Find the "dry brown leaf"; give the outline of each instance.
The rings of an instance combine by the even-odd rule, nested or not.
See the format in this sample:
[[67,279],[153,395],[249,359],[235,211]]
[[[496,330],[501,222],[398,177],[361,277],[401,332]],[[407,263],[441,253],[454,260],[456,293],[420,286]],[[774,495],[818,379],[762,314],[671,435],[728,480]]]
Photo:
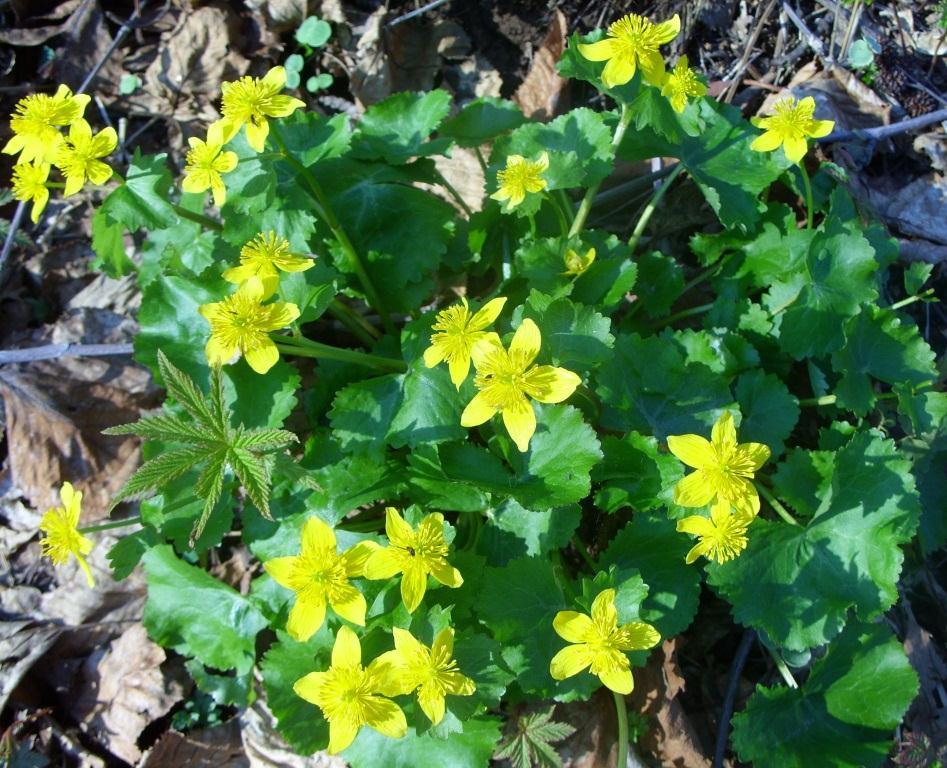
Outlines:
[[110,752],[130,763],[135,763],[142,755],[136,742],[139,736],[149,724],[166,714],[185,694],[186,674],[180,664],[167,664],[165,651],[149,639],[142,625],[134,624],[104,649],[86,657],[79,674],[78,697],[71,703],[70,712],[89,735],[107,746]]
[[[88,0],[65,0],[65,2],[56,3],[44,13],[41,2],[19,0],[12,5],[19,24],[15,27],[0,30],[0,41],[16,46],[36,46],[65,31],[73,22],[72,16],[78,8],[86,4]],[[63,20],[59,23],[47,23]],[[28,26],[22,26],[25,21]]]
[[8,621],[0,622],[0,712],[4,709],[7,701],[22,679],[55,641],[62,631],[60,627],[48,622],[39,623],[31,621]]
[[309,7],[316,5],[305,0],[245,0],[247,7],[262,12],[271,31],[277,33],[293,29],[299,26],[306,17],[315,10]]
[[916,179],[906,186],[896,190],[885,192],[869,187],[868,191],[871,201],[889,226],[902,233],[941,245],[947,245],[947,220],[944,216],[944,211],[947,206],[947,180],[936,175]]
[[285,742],[276,730],[276,719],[266,706],[262,696],[249,707],[240,713],[241,736],[246,755],[252,768],[346,768],[347,763],[339,757],[331,756],[324,752],[319,752],[309,756],[299,756]]
[[174,731],[166,731],[153,747],[144,754],[137,768],[249,768],[251,764],[244,753],[240,735],[239,720],[231,719],[227,723],[213,728],[193,730],[185,734]]
[[53,73],[55,80],[78,87],[101,60],[105,62],[92,82],[89,91],[116,92],[123,69],[122,60],[124,54],[121,47],[105,57],[113,40],[99,2],[92,1],[79,7],[69,21],[69,26],[62,45],[53,61]]
[[391,73],[388,59],[384,49],[382,34],[387,12],[385,7],[381,6],[366,19],[363,30],[357,41],[353,55],[354,63],[351,71],[350,88],[354,98],[361,108],[382,101],[392,93]]
[[941,692],[947,689],[947,664],[930,633],[918,624],[908,603],[904,601],[902,605],[907,617],[904,648],[913,668],[918,674],[921,686],[920,693],[913,703],[909,717],[912,731],[921,731],[935,738],[935,746],[941,748],[947,745],[947,703],[942,698]]
[[526,116],[532,119],[549,120],[556,114],[566,83],[556,70],[556,65],[565,50],[568,30],[567,17],[557,8],[551,20],[548,34],[534,57],[529,71],[523,82],[513,96],[513,101],[520,106]]

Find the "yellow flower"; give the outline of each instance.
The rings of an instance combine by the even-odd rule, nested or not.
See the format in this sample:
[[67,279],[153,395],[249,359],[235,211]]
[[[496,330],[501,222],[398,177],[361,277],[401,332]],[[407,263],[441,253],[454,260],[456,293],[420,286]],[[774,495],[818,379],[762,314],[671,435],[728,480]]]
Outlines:
[[236,153],[222,150],[224,144],[223,129],[219,123],[214,123],[209,127],[206,142],[194,137],[188,139],[191,148],[186,155],[185,177],[182,183],[183,191],[191,193],[199,193],[211,188],[215,205],[220,208],[226,200],[226,191],[221,174],[228,173],[236,167],[238,160]]
[[12,178],[12,194],[15,199],[22,202],[32,201],[33,205],[30,219],[36,224],[49,199],[49,191],[46,185],[50,168],[50,164],[33,162],[31,163],[19,163],[14,166]]
[[308,640],[321,626],[324,620],[327,602],[339,616],[361,626],[365,625],[366,602],[364,596],[349,582],[350,578],[362,575],[366,556],[372,551],[361,543],[341,553],[337,552],[334,532],[326,523],[312,516],[304,524],[301,535],[301,550],[299,555],[275,558],[264,563],[265,570],[279,585],[296,592],[296,600],[290,611],[286,628],[291,637],[301,642]]
[[707,91],[706,85],[698,79],[696,71],[688,67],[688,56],[681,56],[673,70],[666,75],[662,89],[662,95],[668,98],[674,110],[679,113],[684,111],[689,96],[704,96]]
[[300,311],[295,304],[279,302],[263,306],[264,290],[262,281],[254,276],[242,283],[235,293],[220,302],[201,305],[198,311],[211,325],[211,334],[204,351],[211,365],[221,365],[229,361],[239,352],[244,356],[253,370],[262,374],[267,372],[279,359],[278,349],[268,333],[286,327],[299,317]]
[[580,276],[588,269],[595,260],[596,256],[596,248],[589,248],[585,255],[581,255],[572,249],[567,249],[564,256],[565,270],[564,275]]
[[654,85],[660,85],[664,70],[664,61],[658,50],[659,46],[673,40],[680,31],[680,18],[676,13],[672,19],[656,25],[644,17],[636,14],[628,14],[610,25],[606,39],[593,43],[579,45],[579,53],[590,61],[608,61],[602,72],[602,82],[608,89],[628,83],[634,76],[639,65],[646,80]]
[[279,280],[279,270],[286,272],[299,272],[307,270],[315,265],[314,259],[298,256],[289,252],[290,242],[271,230],[268,234],[260,233],[240,249],[240,266],[226,270],[223,274],[224,279],[230,282],[239,284],[254,276],[260,278],[264,287],[264,298],[269,297],[276,290]]
[[504,306],[506,298],[499,297],[490,301],[475,313],[470,313],[466,298],[461,298],[461,304],[450,307],[437,313],[431,338],[431,346],[424,351],[424,363],[429,368],[433,368],[446,359],[452,381],[458,390],[469,373],[472,348],[476,342],[488,335],[485,329],[495,321]]
[[461,573],[447,562],[448,548],[443,531],[444,517],[439,513],[428,514],[421,521],[416,530],[407,523],[395,508],[389,506],[386,510],[386,532],[390,545],[384,548],[374,545],[374,550],[365,563],[364,574],[367,579],[387,579],[402,572],[401,589],[402,599],[409,612],[413,612],[419,605],[427,589],[427,575],[431,575],[443,585],[454,588],[462,586],[463,580]]
[[550,664],[550,675],[557,680],[562,680],[577,674],[587,667],[591,667],[590,672],[599,677],[602,683],[614,692],[627,695],[632,691],[634,683],[626,651],[650,649],[660,641],[660,636],[653,626],[642,622],[632,622],[619,627],[614,589],[606,589],[595,598],[591,607],[591,616],[573,611],[559,611],[553,621],[554,629],[561,637],[573,645],[566,646],[555,655]]
[[247,139],[251,148],[262,153],[269,130],[267,117],[285,117],[306,105],[301,100],[281,94],[286,82],[285,69],[280,65],[269,70],[263,79],[245,76],[233,82],[222,83],[222,119],[216,123],[223,128],[225,143],[231,140],[243,125],[247,125]]
[[684,507],[702,507],[714,500],[726,501],[744,513],[755,514],[759,511],[760,503],[758,493],[751,480],[756,472],[770,456],[770,449],[762,443],[752,443],[737,444],[736,431],[730,411],[725,411],[712,428],[711,442],[695,434],[668,437],[668,447],[675,456],[687,465],[696,469],[677,483],[674,489],[674,502]]
[[526,193],[534,193],[543,191],[547,185],[546,180],[540,175],[548,169],[549,161],[547,152],[543,152],[536,161],[529,161],[519,155],[512,155],[508,156],[505,169],[497,172],[498,190],[489,196],[498,201],[507,201],[507,212],[524,201]]
[[475,682],[458,671],[457,662],[453,659],[454,629],[447,627],[439,633],[430,648],[419,641],[407,630],[396,627],[392,630],[396,649],[383,654],[376,660],[385,666],[385,675],[388,687],[383,691],[389,695],[406,695],[417,691],[419,703],[424,713],[435,726],[441,721],[445,713],[445,698],[447,694],[466,696],[474,694],[476,687]]
[[93,547],[93,542],[77,530],[81,512],[82,492],[76,491],[69,482],[64,482],[59,495],[64,506],[47,510],[40,521],[39,529],[47,535],[40,541],[43,555],[50,557],[55,566],[61,565],[67,562],[70,555],[75,556],[86,577],[89,587],[94,587],[95,583],[91,570],[84,556],[89,554]]
[[98,159],[107,156],[113,152],[117,145],[117,135],[113,128],[107,127],[94,136],[88,122],[80,118],[70,125],[68,138],[61,144],[57,153],[55,163],[66,178],[64,196],[73,195],[81,189],[87,178],[94,184],[99,185],[104,184],[113,174],[112,168]]
[[377,659],[364,668],[361,662],[361,647],[357,636],[350,628],[343,626],[338,630],[332,652],[330,668],[324,672],[309,673],[295,682],[294,690],[297,695],[320,708],[329,724],[329,754],[336,754],[349,747],[362,725],[366,725],[391,738],[401,738],[407,733],[407,723],[403,712],[397,704],[378,694],[383,680]]
[[749,147],[753,150],[762,152],[772,151],[782,145],[786,156],[792,163],[799,163],[807,151],[807,137],[820,138],[830,134],[835,125],[834,121],[813,119],[815,104],[813,97],[805,97],[797,102],[793,97],[788,97],[774,105],[775,116],[767,117],[754,117],[750,119],[754,126],[765,129],[764,133],[756,138]]
[[500,411],[507,430],[520,451],[525,453],[536,428],[535,412],[528,396],[542,403],[558,403],[569,397],[581,381],[578,375],[563,368],[546,365],[531,366],[540,349],[542,335],[532,319],[524,319],[514,335],[508,352],[496,334],[490,334],[473,347],[472,356],[477,371],[474,382],[479,392],[466,407],[461,417],[461,426],[472,427],[485,423]]
[[751,515],[730,512],[730,504],[725,500],[718,500],[711,509],[711,519],[697,515],[678,520],[677,531],[699,536],[699,540],[686,555],[686,563],[691,564],[702,555],[719,563],[724,563],[738,556],[747,546],[746,530],[753,518]]
[[88,95],[74,95],[66,85],[60,85],[54,95],[40,94],[29,95],[18,102],[9,124],[14,134],[1,151],[7,154],[21,153],[17,163],[27,163],[35,160],[47,164],[53,162],[63,138],[58,126],[68,126],[81,118],[90,99]]

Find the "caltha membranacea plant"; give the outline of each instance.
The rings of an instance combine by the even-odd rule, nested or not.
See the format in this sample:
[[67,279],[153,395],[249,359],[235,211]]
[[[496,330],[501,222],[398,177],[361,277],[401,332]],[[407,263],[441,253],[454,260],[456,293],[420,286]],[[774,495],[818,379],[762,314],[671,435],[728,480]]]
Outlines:
[[71,483],[64,482],[60,491],[62,506],[48,509],[40,520],[39,529],[44,535],[41,540],[42,555],[48,556],[56,567],[65,564],[71,556],[75,558],[85,575],[89,588],[95,585],[93,574],[85,558],[91,551],[93,547],[92,541],[82,534],[78,528],[81,512],[82,492],[75,490]]
[[582,381],[578,375],[564,368],[547,365],[532,365],[541,347],[541,334],[535,323],[528,318],[523,320],[514,335],[508,351],[497,334],[490,334],[473,347],[472,356],[476,370],[474,382],[478,392],[462,412],[461,425],[467,427],[474,427],[486,422],[499,412],[511,438],[521,452],[526,452],[536,428],[536,416],[530,398],[542,403],[559,403],[569,397]]
[[432,329],[431,344],[425,351],[423,357],[426,366],[431,369],[442,362],[447,361],[451,379],[458,390],[469,374],[472,348],[479,341],[488,335],[487,329],[498,317],[506,301],[505,297],[498,297],[488,302],[476,312],[471,313],[466,298],[461,297],[461,304],[452,306],[438,312]]
[[542,174],[548,169],[549,163],[548,153],[542,152],[536,160],[532,161],[518,155],[511,155],[506,158],[505,168],[497,172],[498,190],[489,196],[493,199],[505,203],[505,208],[507,212],[513,209],[524,201],[527,194],[541,192],[546,189],[547,183]]
[[663,86],[664,60],[659,51],[660,46],[673,40],[681,30],[680,18],[676,14],[669,20],[655,24],[645,17],[635,14],[629,14],[612,23],[608,29],[606,38],[597,42],[579,45],[579,53],[591,62],[607,61],[601,75],[603,84],[608,88],[624,85],[632,80],[640,67],[646,81],[658,87]]
[[402,738],[407,732],[407,723],[404,713],[396,703],[380,694],[385,685],[384,665],[377,659],[363,667],[360,641],[355,632],[346,626],[341,626],[337,633],[331,656],[331,666],[325,671],[311,672],[295,682],[293,689],[298,696],[320,708],[329,726],[329,754],[336,754],[349,746],[354,740],[362,726],[366,725],[391,738]]
[[830,134],[834,127],[834,121],[814,119],[815,103],[813,97],[804,97],[797,102],[792,96],[775,103],[773,116],[750,118],[753,125],[764,130],[763,134],[754,139],[750,146],[752,150],[763,152],[777,150],[781,145],[788,160],[796,164],[800,163],[808,148],[807,138],[821,138]]

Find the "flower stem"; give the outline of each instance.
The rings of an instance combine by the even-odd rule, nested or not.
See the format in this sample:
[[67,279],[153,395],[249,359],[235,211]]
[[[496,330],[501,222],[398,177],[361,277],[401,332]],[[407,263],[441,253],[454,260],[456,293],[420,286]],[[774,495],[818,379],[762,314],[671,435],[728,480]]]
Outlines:
[[380,336],[379,332],[364,318],[344,303],[334,298],[328,308],[333,315],[367,346],[371,347]]
[[473,212],[456,189],[446,178],[440,171],[435,169],[435,174],[439,184],[447,191],[458,205],[464,212],[468,218],[472,217]]
[[829,394],[819,397],[800,399],[798,403],[800,407],[809,407],[831,405],[836,403],[838,397],[834,394]]
[[270,122],[271,132],[284,157],[302,178],[316,203],[316,212],[332,232],[349,259],[353,269],[371,305],[378,311],[386,330],[391,333],[395,333],[395,327],[355,248],[331,207],[320,185],[308,168],[289,152],[281,133],[275,122]]
[[635,251],[642,235],[651,217],[663,198],[669,188],[678,175],[682,172],[684,168],[682,163],[678,163],[671,172],[667,178],[658,188],[653,194],[652,197],[646,205],[639,218],[629,242],[631,253]]
[[934,289],[932,288],[915,295],[908,297],[890,305],[889,309],[893,310],[897,310],[916,302],[924,300],[934,294]]
[[617,753],[617,760],[616,767],[623,768],[627,765],[628,743],[628,721],[626,703],[623,695],[613,691],[613,696],[615,701],[618,730]]
[[[602,179],[588,188],[575,215],[572,225],[568,233],[568,237],[573,237],[579,234],[583,229],[602,181]],[[612,148],[616,152],[633,117],[632,113],[628,105],[622,104],[621,112],[612,141]]]
[[486,178],[488,171],[488,166],[480,148],[481,147],[474,147],[474,152],[483,172]]
[[403,361],[369,354],[353,350],[344,349],[327,345],[304,338],[306,337],[276,336],[273,339],[280,351],[292,355],[313,358],[332,359],[387,371],[405,372],[408,368]]
[[806,169],[803,160],[799,164],[803,182],[807,209],[807,229],[812,229],[814,220],[813,203],[813,198],[810,178]]
[[192,211],[171,202],[171,207],[180,217],[199,224],[208,229],[219,232],[223,231],[224,227],[220,222],[196,212]]
[[572,538],[572,543],[590,570],[593,574],[597,573],[598,569],[584,544],[579,539],[578,535],[574,535]]
[[141,515],[136,515],[131,517],[105,523],[78,528],[79,533],[84,534],[114,529],[132,525],[141,524]]
[[780,501],[763,485],[760,483],[756,485],[759,492],[767,501],[770,505],[785,522],[795,526],[799,526],[799,524]]
[[552,194],[547,191],[544,194],[545,199],[549,201],[556,215],[560,228],[562,236],[566,239],[569,235],[569,227],[564,213],[557,199]]
[[713,308],[714,302],[702,305],[688,308],[668,316],[665,318],[657,321],[651,325],[651,329],[654,330],[670,325],[676,321],[704,313]]

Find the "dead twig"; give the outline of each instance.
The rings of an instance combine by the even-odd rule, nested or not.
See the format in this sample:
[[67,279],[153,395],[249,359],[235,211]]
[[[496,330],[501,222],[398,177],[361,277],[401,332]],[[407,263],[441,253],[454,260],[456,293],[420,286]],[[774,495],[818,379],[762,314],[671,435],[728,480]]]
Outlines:
[[750,59],[753,50],[765,24],[776,4],[777,0],[770,0],[761,14],[754,30],[747,42],[747,44],[731,83],[722,99],[723,103],[730,103],[741,80],[741,78]]
[[815,52],[818,57],[824,61],[826,57],[820,38],[811,31],[796,11],[784,0],[782,7],[786,15],[801,34],[807,45]]
[[947,109],[942,109],[919,117],[913,118],[889,125],[866,129],[833,133],[816,141],[823,143],[834,143],[848,141],[855,139],[872,140],[876,141],[905,132],[922,128],[932,124],[947,120]]
[[134,350],[132,343],[100,344],[80,344],[58,343],[17,350],[0,350],[0,365],[34,362],[34,361],[55,359],[68,356],[83,357],[118,356],[132,354]]

